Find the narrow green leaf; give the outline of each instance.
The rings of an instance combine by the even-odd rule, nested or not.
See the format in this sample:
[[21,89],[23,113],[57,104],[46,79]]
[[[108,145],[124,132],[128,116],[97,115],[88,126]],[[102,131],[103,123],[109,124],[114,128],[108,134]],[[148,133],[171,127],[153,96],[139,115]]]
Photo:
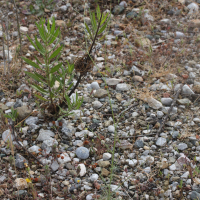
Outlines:
[[86,22],[85,24],[86,28],[91,38],[92,41],[93,39],[93,37],[91,32]]
[[36,49],[39,51],[39,50],[35,44],[34,44],[32,39],[27,35],[26,35],[30,42],[35,48]]
[[54,34],[51,35],[51,38],[49,43],[47,44],[49,45],[53,43],[56,39],[60,32],[59,29],[57,29]]
[[35,84],[34,84],[30,86],[32,86],[32,87],[41,93],[47,95],[48,93],[48,91],[47,91]]
[[[42,64],[36,56],[33,57],[36,59],[37,63],[39,63],[41,66]],[[39,69],[44,70],[42,68]]]
[[54,51],[51,55],[49,59],[50,60],[54,58],[59,54],[62,49],[62,46],[59,47],[59,48]]
[[[101,21],[100,25],[102,25],[106,20],[109,13],[107,13],[103,18]],[[109,16],[109,18],[110,18],[110,17]],[[109,22],[109,19],[108,20]]]
[[50,73],[53,73],[59,70],[62,65],[62,63],[59,63],[59,64],[53,67],[50,71]]
[[97,28],[97,23],[95,17],[95,13],[93,11],[92,16],[92,20],[93,24],[92,22],[93,30],[95,32]]
[[35,96],[39,99],[45,101],[49,101],[47,99],[39,95],[35,94],[33,95]]
[[[53,35],[55,30],[55,18],[52,18],[52,24],[50,34]],[[56,30],[57,31],[59,28]]]
[[36,75],[30,72],[25,71],[25,75],[26,74],[30,77],[39,82],[42,82],[40,78]]
[[100,8],[98,4],[96,11],[98,20],[100,20],[101,14]]
[[105,29],[107,27],[107,23],[105,23],[100,29],[98,33],[98,35],[102,33]]
[[57,78],[53,75],[50,82],[50,87],[53,87],[55,83],[56,79]]
[[47,28],[49,34],[50,32],[50,20],[48,18]]
[[38,48],[38,50],[43,56],[45,52],[45,50],[41,43],[37,40],[37,36],[35,36],[35,42]]
[[46,78],[36,72],[34,72],[35,75],[39,77],[44,84],[46,84]]
[[41,19],[39,23],[40,24],[36,23],[36,27],[37,26],[41,39],[45,42],[46,41],[45,32],[44,34],[45,31],[44,26],[45,20],[43,19]]
[[22,57],[23,60],[30,65],[38,69],[41,69],[40,66],[28,59],[24,57]]

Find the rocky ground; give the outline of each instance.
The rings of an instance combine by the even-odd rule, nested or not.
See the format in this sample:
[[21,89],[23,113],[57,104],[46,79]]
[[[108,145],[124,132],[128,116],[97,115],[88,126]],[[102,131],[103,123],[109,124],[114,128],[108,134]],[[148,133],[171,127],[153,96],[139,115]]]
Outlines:
[[[19,47],[19,39],[17,29],[17,21],[13,1],[2,1],[0,3],[1,10],[9,23],[7,36],[3,36],[2,30],[6,28],[6,21],[2,21],[0,35],[1,39],[0,52],[1,63],[0,68],[1,79],[0,94],[1,125],[0,156],[0,199],[84,199],[88,200],[97,199],[188,199],[200,199],[200,139],[199,135],[200,119],[199,113],[200,89],[200,63],[199,58],[200,36],[199,32],[200,24],[199,6],[200,1],[182,0],[174,1],[166,0],[122,1],[112,0],[108,1],[100,0],[99,4],[102,10],[111,14],[111,19],[104,40],[96,42],[95,63],[93,70],[84,77],[77,90],[78,94],[84,98],[81,108],[75,111],[73,115],[60,120],[48,118],[43,114],[40,101],[34,97],[34,93],[29,84],[30,80],[25,75],[24,71],[33,71],[32,67],[24,63],[20,71]],[[96,1],[68,0],[64,1],[53,1],[53,7],[46,8],[42,14],[46,19],[53,16],[56,20],[56,25],[60,27],[64,49],[61,59],[64,63],[68,62],[72,63],[79,57],[84,54],[86,49],[84,19],[90,26],[89,9],[94,10],[96,6]],[[20,29],[22,37],[22,55],[33,60],[37,52],[27,39],[26,34],[32,37],[38,34],[35,24],[41,17],[31,13],[29,9],[32,1],[16,1],[19,12]],[[18,115],[17,123],[21,122],[20,126],[15,126],[15,135],[11,133],[13,129],[3,114],[11,112],[11,107],[16,108]],[[10,77],[4,75],[3,48],[3,38],[6,58],[10,63]]]

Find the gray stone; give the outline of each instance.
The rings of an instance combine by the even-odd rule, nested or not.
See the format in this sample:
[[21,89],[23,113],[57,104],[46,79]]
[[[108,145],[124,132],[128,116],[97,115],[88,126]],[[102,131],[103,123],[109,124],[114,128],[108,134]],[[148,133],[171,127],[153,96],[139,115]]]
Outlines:
[[91,84],[91,88],[96,90],[100,89],[100,87],[98,83],[99,82],[92,82]]
[[113,125],[109,125],[111,126],[108,126],[108,132],[114,133],[115,131],[115,127]]
[[112,13],[116,15],[123,13],[124,9],[125,9],[124,6],[116,5],[113,10]]
[[138,16],[137,12],[132,11],[128,13],[127,13],[126,17],[129,19],[132,19],[137,17]]
[[187,7],[190,11],[189,10],[189,14],[198,13],[199,11],[199,6],[197,4],[193,2],[194,3],[190,3]]
[[15,109],[19,107],[22,107],[23,106],[23,102],[19,99],[18,98],[13,107]]
[[89,150],[87,148],[83,147],[80,147],[76,149],[76,154],[78,158],[83,159],[87,159],[89,156]]
[[99,176],[97,175],[99,174],[92,174],[89,178],[91,182],[93,182],[97,180]]
[[108,160],[113,156],[109,153],[104,153],[103,155],[103,159],[104,161]]
[[39,121],[38,117],[33,117],[32,116],[28,117],[25,121],[26,124],[28,125],[37,124],[38,120]]
[[188,145],[184,143],[180,143],[178,146],[179,151],[180,150],[184,150],[188,148]]
[[45,153],[50,153],[52,150],[52,146],[55,146],[53,145],[57,146],[58,144],[57,140],[55,139],[46,139],[48,140],[43,140],[43,142],[41,148],[45,150],[47,152]]
[[72,110],[71,113],[72,113],[71,117],[75,119],[79,119],[82,115],[83,117],[83,112],[80,110]]
[[125,83],[120,83],[122,84],[117,84],[116,89],[116,90],[123,91],[127,91],[131,89],[131,86]]
[[94,94],[94,97],[97,98],[102,98],[107,96],[108,94],[107,90],[102,89],[98,89]]
[[190,195],[190,197],[192,200],[196,200],[200,199],[200,193],[195,192],[197,191],[192,191]]
[[61,130],[67,137],[71,138],[74,134],[76,130],[75,128],[65,121],[63,119],[62,123],[63,121],[62,125],[62,129]]
[[6,106],[10,107],[14,106],[15,102],[8,102],[7,101]]
[[136,140],[135,145],[137,148],[143,148],[144,146],[144,144],[142,140]]
[[55,173],[59,176],[57,178],[61,180],[66,179],[66,175],[68,171],[67,169],[61,169],[57,171],[59,172]]
[[187,98],[183,98],[185,99],[178,99],[177,102],[178,104],[183,105],[187,105],[191,104],[191,101]]
[[167,142],[165,138],[161,137],[159,137],[156,142],[156,145],[159,146],[164,146],[166,143]]
[[177,31],[175,33],[175,38],[178,39],[185,37],[184,33]]
[[173,100],[171,99],[173,98],[161,98],[161,101],[164,106],[170,106]]
[[182,89],[182,93],[188,95],[194,94],[194,93],[188,85],[184,85]]
[[99,101],[95,101],[91,104],[93,104],[94,109],[100,109],[98,108],[102,107],[103,104]]
[[16,154],[15,164],[16,166],[17,167],[21,169],[25,168],[25,165],[23,164],[27,163],[28,165],[28,162],[24,157],[19,154]]
[[154,109],[158,109],[162,108],[162,103],[151,97],[148,97],[147,99],[148,105]]
[[39,146],[35,145],[31,147],[27,150],[32,153],[32,152],[37,153],[41,152],[38,150],[41,149]]
[[54,171],[57,171],[59,167],[60,166],[56,160],[55,159],[51,165],[51,169]]
[[2,133],[2,138],[4,142],[8,142],[10,139],[10,137],[13,142],[14,137],[11,133],[10,129],[7,130]]
[[157,111],[157,116],[158,118],[162,118],[164,114],[162,111]]
[[112,86],[119,84],[122,80],[123,79],[110,78],[106,80],[107,85]]
[[38,138],[36,139],[39,141],[49,140],[53,140],[55,138],[53,138],[55,135],[52,131],[48,130],[40,129]]

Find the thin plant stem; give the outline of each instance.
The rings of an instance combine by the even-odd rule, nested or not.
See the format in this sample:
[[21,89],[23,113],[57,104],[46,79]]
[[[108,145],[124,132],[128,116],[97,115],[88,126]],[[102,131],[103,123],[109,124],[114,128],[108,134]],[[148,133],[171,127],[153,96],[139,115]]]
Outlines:
[[4,43],[5,45],[4,40],[4,34],[3,21],[3,15],[1,21],[3,35],[2,40],[3,49],[3,53],[4,67],[4,75],[6,75],[6,70],[7,72],[6,67],[6,61],[5,52],[5,48]]
[[10,57],[9,54],[9,41],[8,28],[8,17],[7,15],[6,22],[6,26],[5,24],[6,30],[6,34],[7,38],[6,36],[7,40],[7,44],[8,56],[7,69],[8,75],[9,77],[10,71],[9,58]]
[[20,46],[20,54],[21,64],[20,69],[22,69],[22,57],[21,59],[22,53],[22,42],[21,38],[20,27],[19,20],[18,11],[15,0],[14,1],[13,0],[15,9],[16,13],[17,21],[17,26],[19,38]]

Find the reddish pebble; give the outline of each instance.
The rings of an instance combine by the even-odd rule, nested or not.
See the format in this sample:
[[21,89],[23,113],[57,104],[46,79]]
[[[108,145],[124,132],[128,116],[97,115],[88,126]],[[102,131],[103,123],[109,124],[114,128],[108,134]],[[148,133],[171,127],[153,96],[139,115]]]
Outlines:
[[187,74],[183,74],[182,76],[185,80],[186,78],[187,80],[188,76]]
[[170,97],[170,94],[168,93],[163,93],[163,97],[166,98]]

